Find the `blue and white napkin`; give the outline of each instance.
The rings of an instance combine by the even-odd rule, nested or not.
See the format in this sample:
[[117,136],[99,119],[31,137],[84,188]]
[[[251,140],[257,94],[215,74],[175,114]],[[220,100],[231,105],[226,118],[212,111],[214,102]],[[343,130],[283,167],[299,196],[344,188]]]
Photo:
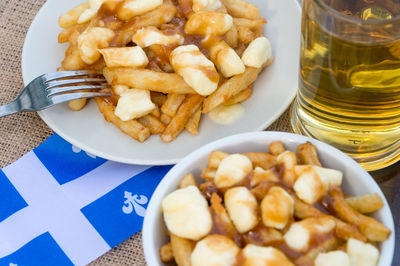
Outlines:
[[147,166],[129,165],[108,161],[85,152],[63,140],[57,135],[53,135],[36,149],[28,153],[14,163],[0,170],[0,265],[14,266],[19,265],[84,265],[94,260],[141,229],[148,202],[158,184],[172,166]]

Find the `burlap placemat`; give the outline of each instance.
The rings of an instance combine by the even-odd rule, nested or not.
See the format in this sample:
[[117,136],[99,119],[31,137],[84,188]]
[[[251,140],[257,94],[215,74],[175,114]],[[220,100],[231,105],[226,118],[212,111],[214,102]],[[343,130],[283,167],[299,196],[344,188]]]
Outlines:
[[[21,71],[21,59],[22,49],[26,33],[34,17],[46,0],[0,0],[0,77],[0,105],[8,103],[15,99],[23,87]],[[13,162],[29,151],[35,148],[54,132],[40,119],[36,113],[20,113],[0,119],[0,168],[5,166]],[[92,265],[145,265],[144,257],[142,252],[141,233],[139,232],[110,251],[92,263]],[[269,128],[270,130],[285,131],[289,131],[289,116],[287,110],[284,115]]]

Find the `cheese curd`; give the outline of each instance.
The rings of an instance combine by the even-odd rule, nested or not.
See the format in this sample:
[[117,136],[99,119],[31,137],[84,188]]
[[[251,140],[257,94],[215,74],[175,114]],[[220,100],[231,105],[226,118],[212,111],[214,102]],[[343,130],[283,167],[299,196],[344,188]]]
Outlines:
[[272,187],[264,198],[261,203],[261,214],[262,220],[265,226],[273,227],[277,229],[283,229],[288,223],[293,216],[294,206],[294,200],[285,190],[280,187]]
[[336,170],[327,168],[323,168],[318,166],[310,165],[300,165],[295,167],[295,173],[297,177],[301,176],[310,172],[313,172],[317,174],[321,181],[324,185],[326,190],[336,186],[340,186],[342,182],[343,174],[341,171]]
[[350,260],[350,265],[353,266],[353,265],[358,266],[375,266],[378,264],[379,256],[379,250],[370,244],[351,238],[350,238],[347,243],[347,252],[349,256]]
[[208,204],[206,200],[202,195],[196,186],[188,186],[188,187],[174,191],[164,198],[161,204],[162,210],[163,210],[164,220],[169,231],[174,234],[183,238],[194,240],[199,240],[210,232],[212,227],[212,221],[210,212],[208,208]]
[[314,266],[339,266],[337,265],[344,266],[350,266],[350,262],[349,257],[346,253],[340,250],[336,251],[333,251],[325,253],[319,253],[314,263]]
[[287,245],[294,250],[304,252],[308,250],[309,246],[310,239],[317,234],[327,234],[333,231],[336,225],[335,221],[329,218],[321,217],[316,218],[308,218],[301,221],[293,223],[285,234],[284,239]]
[[137,67],[135,68],[145,67],[149,62],[146,54],[141,47],[137,46],[135,47],[127,47],[109,48],[101,49],[100,51],[104,58],[107,67]]
[[170,35],[164,33],[157,28],[153,26],[148,26],[150,27],[145,27],[136,31],[136,32],[132,38],[132,41],[138,45],[139,46],[144,48],[150,46],[154,44],[158,44],[167,46],[170,45],[181,45],[184,43],[184,39],[182,35],[178,34],[178,33]]
[[205,96],[209,95],[217,89],[219,81],[219,75],[215,68],[214,64],[204,56],[196,45],[186,45],[175,48],[170,55],[170,62],[176,73],[183,77],[186,83],[191,87],[199,94]]
[[294,266],[286,256],[279,250],[275,248],[271,247],[265,247],[257,246],[252,244],[248,244],[243,250],[244,261],[243,266],[265,265],[269,265],[290,266]]
[[[222,73],[224,77],[230,77],[239,74],[243,73],[245,71],[245,67],[239,56],[237,54],[225,41],[221,40],[212,45],[210,49],[209,48],[211,58],[220,72]],[[205,39],[203,43],[207,43],[207,39]]]
[[246,156],[239,154],[231,154],[223,159],[218,166],[214,181],[217,187],[220,188],[230,187],[239,183],[247,177],[251,172],[253,167],[250,159]]
[[119,9],[117,13],[118,17],[122,20],[128,20],[135,16],[143,14],[156,8],[162,4],[164,0],[126,0],[122,6]]
[[193,0],[192,10],[195,12],[206,10],[204,11],[214,11],[222,7],[220,0]]
[[272,58],[272,50],[270,42],[266,37],[259,37],[252,41],[243,53],[242,58],[241,58],[243,62],[246,66],[258,68],[262,67],[266,62]]
[[156,106],[152,103],[150,95],[150,91],[146,90],[133,89],[129,89],[122,92],[118,101],[117,105],[115,109],[115,115],[119,117],[122,121],[126,121],[134,119],[139,118],[149,113],[154,110]]
[[244,233],[250,230],[255,227],[258,223],[257,210],[257,202],[253,194],[245,187],[235,187],[226,191],[224,196],[224,200],[227,211],[235,227],[239,233]]
[[297,164],[297,158],[295,153],[291,151],[285,151],[277,156],[277,161],[282,164],[283,164],[285,170],[288,170],[294,168]]
[[84,11],[79,17],[78,21],[78,24],[83,24],[91,20],[97,13],[97,12],[105,0],[89,0],[89,8]]
[[230,30],[233,25],[233,19],[230,15],[218,12],[212,11],[200,11],[195,13],[191,16],[187,22],[184,27],[185,32],[192,35],[195,34],[204,36],[211,35],[223,35]]
[[125,85],[115,85],[113,86],[112,87],[113,91],[116,95],[121,96],[124,92],[129,90],[129,87]]
[[224,236],[220,235],[209,235],[197,243],[191,255],[190,260],[192,266],[201,266],[205,265],[212,266],[230,266],[234,265],[236,261],[236,257],[239,251],[239,249],[234,242],[230,239]]
[[229,105],[221,105],[212,110],[208,115],[213,122],[217,124],[227,125],[233,123],[242,117],[245,112],[245,109],[242,104],[238,103],[239,104]]
[[106,48],[115,35],[113,31],[107,28],[95,27],[87,30],[81,34],[78,38],[78,44],[79,54],[82,60],[87,64],[92,64],[96,62],[101,56],[99,49]]

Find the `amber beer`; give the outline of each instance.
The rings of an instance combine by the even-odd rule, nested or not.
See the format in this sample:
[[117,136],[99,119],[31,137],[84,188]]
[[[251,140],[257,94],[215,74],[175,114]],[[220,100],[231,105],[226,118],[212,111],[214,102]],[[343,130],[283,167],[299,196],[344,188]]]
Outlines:
[[375,170],[391,164],[400,159],[400,16],[400,2],[380,0],[341,0],[337,1],[304,0],[303,10],[299,90],[292,117],[292,125],[295,131],[333,145],[352,156],[367,170]]

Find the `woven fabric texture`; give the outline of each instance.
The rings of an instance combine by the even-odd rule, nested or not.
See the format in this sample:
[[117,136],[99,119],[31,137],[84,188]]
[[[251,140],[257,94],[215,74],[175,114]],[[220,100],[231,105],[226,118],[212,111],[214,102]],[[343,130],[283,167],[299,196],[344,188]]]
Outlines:
[[[22,89],[23,85],[21,70],[21,55],[25,36],[33,19],[46,0],[1,0],[0,5],[0,105],[8,103],[15,99]],[[0,168],[12,163],[24,154],[38,146],[47,138],[54,133],[39,117],[36,113],[20,113],[11,116],[0,118]],[[91,265],[145,265],[142,249],[141,233],[139,232],[122,243],[92,263]],[[289,114],[287,110],[274,124],[269,127],[269,130],[282,131],[290,131]]]

